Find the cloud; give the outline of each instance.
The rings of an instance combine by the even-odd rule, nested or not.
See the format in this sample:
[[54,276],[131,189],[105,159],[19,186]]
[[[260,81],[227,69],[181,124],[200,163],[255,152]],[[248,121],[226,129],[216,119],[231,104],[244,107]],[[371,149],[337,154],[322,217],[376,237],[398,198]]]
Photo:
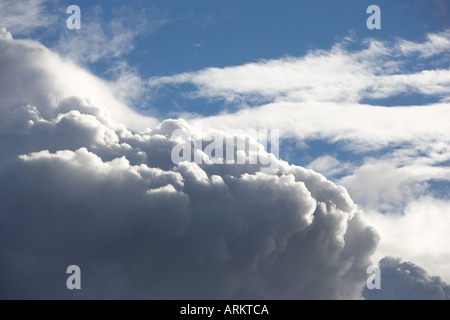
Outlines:
[[[186,83],[193,84],[194,88],[187,97],[210,99],[212,105],[222,100],[247,106],[234,112],[224,112],[206,117],[195,117],[203,120],[204,127],[224,129],[229,128],[280,128],[281,139],[295,139],[298,157],[308,159],[305,164],[346,187],[354,200],[365,213],[387,214],[383,223],[374,223],[382,235],[380,248],[376,255],[377,259],[387,255],[400,256],[419,263],[450,281],[447,265],[448,249],[441,245],[447,235],[439,233],[440,237],[425,237],[433,255],[427,255],[424,246],[411,248],[409,239],[422,238],[420,228],[401,237],[395,232],[406,232],[407,228],[397,224],[391,217],[398,217],[417,207],[415,200],[426,197],[433,199],[432,203],[440,203],[439,199],[447,197],[446,188],[448,184],[450,155],[449,116],[449,96],[450,72],[448,67],[450,43],[448,29],[437,33],[427,34],[423,41],[409,41],[401,38],[384,42],[368,39],[360,41],[349,39],[334,46],[329,50],[314,50],[301,57],[288,57],[221,68],[209,68],[193,72],[149,79],[149,83],[161,89]],[[327,146],[316,148],[308,158],[308,145],[317,141]],[[427,224],[434,225],[446,220],[438,215],[432,216]],[[361,49],[348,49],[351,44],[354,48],[359,42],[366,45]],[[426,215],[427,209],[422,207],[416,213]],[[440,205],[431,207],[439,211]]]
[[[336,186],[318,174],[299,167],[283,165],[279,176],[260,173],[217,175],[215,166],[182,163],[168,171],[150,167],[145,162],[132,166],[125,156],[106,161],[83,147],[77,150],[45,151],[22,155],[2,171],[1,188],[3,257],[2,274],[3,298],[70,297],[68,290],[57,288],[58,268],[74,260],[89,276],[84,287],[83,297],[92,298],[356,298],[365,277],[364,271],[378,240],[375,232],[364,224],[345,190]],[[155,136],[141,135],[142,140],[150,140]],[[28,260],[26,266],[21,264],[22,259]],[[173,145],[166,136],[166,144]]]
[[65,57],[84,65],[93,63],[100,60],[120,58],[134,50],[134,43],[136,38],[141,37],[148,36],[169,22],[165,14],[155,7],[139,8],[132,9],[128,8],[122,8],[121,12],[115,11],[109,14],[107,21],[104,17],[105,14],[101,6],[95,6],[91,10],[82,12],[83,22],[81,30],[62,30],[62,34],[54,49]]
[[[256,106],[202,118],[205,127],[225,128],[280,128],[281,137],[296,140],[300,154],[308,153],[307,145],[311,141],[324,141],[331,149],[322,151],[306,164],[346,186],[358,204],[362,207],[382,211],[394,209],[398,212],[414,197],[428,190],[433,181],[448,181],[449,141],[449,110],[446,96],[450,73],[448,69],[438,69],[424,61],[422,65],[406,67],[420,55],[433,52],[433,57],[444,59],[446,52],[442,49],[447,46],[448,31],[435,34],[429,34],[424,42],[408,42],[398,39],[392,44],[370,41],[367,48],[356,52],[345,50],[343,44],[338,44],[328,51],[314,51],[301,58],[285,58],[225,68],[210,68],[193,73],[150,79],[157,85],[192,81],[198,88],[197,95],[211,98],[240,99],[249,102],[260,99]],[[406,104],[401,106],[382,106],[374,97],[394,97],[406,93]],[[420,99],[408,98],[408,94],[430,98],[441,95],[441,102],[432,101],[413,104]],[[342,85],[346,88],[336,88],[336,95],[328,89]],[[410,73],[405,70],[420,67],[417,73]]]
[[[278,171],[272,175],[261,172],[261,165],[217,165],[203,152],[204,164],[185,162],[175,165],[171,160],[171,151],[178,141],[171,133],[179,128],[187,133],[182,139],[190,145],[197,137],[190,123],[181,119],[160,121],[139,115],[118,100],[109,83],[76,66],[33,40],[16,40],[4,29],[0,29],[0,148],[5,151],[0,154],[0,278],[2,298],[143,298],[228,299],[232,298],[309,299],[359,298],[379,237],[371,223],[380,229],[382,248],[376,255],[394,251],[403,257],[410,248],[404,244],[413,237],[417,219],[423,222],[420,230],[428,242],[410,255],[422,265],[430,265],[431,255],[422,255],[425,249],[433,248],[434,267],[438,265],[446,246],[436,246],[438,239],[430,237],[445,221],[446,203],[424,198],[408,207],[403,218],[378,215],[374,209],[367,218],[355,205],[346,189],[328,180],[319,173],[275,159],[258,144],[260,156],[276,160]],[[444,101],[424,106],[402,107],[383,107],[357,103],[360,98],[374,95],[360,92],[347,98],[331,90],[330,101],[318,98],[319,88],[296,95],[297,87],[281,86],[268,94],[264,93],[265,84],[254,87],[252,82],[235,92],[231,82],[217,91],[206,84],[198,91],[218,96],[270,99],[285,91],[287,97],[259,107],[202,119],[205,130],[214,128],[220,136],[228,128],[283,128],[282,136],[306,140],[313,138],[342,143],[344,149],[352,153],[378,152],[387,146],[394,146],[393,151],[382,155],[382,161],[374,164],[369,156],[358,166],[330,156],[311,162],[309,167],[335,175],[354,173],[340,180],[363,201],[371,191],[380,201],[387,197],[391,203],[407,198],[412,184],[421,185],[431,179],[446,176],[445,164],[448,159],[448,104]],[[446,297],[446,284],[429,276],[419,267],[385,259],[380,262],[384,278],[399,286],[395,297],[413,296]],[[403,83],[423,84],[430,76],[438,78],[420,89],[423,94],[441,94],[440,86],[446,83],[447,71],[443,70],[421,70]],[[67,265],[78,264],[82,270],[82,291],[73,293],[65,288]],[[349,54],[337,47],[330,52],[307,56],[312,62],[335,61]],[[341,61],[348,63],[359,57],[377,57],[383,47],[372,41],[370,48]],[[401,65],[389,61],[378,65],[376,72],[391,78]],[[400,88],[403,74],[390,80]],[[405,274],[413,274],[413,284],[405,280]],[[417,216],[428,208],[431,214]],[[336,68],[338,75],[346,69]],[[391,241],[400,234],[399,241]]]
[[446,300],[450,299],[450,286],[438,277],[429,275],[426,270],[415,264],[410,262],[401,262],[399,258],[385,257],[380,261],[381,279],[381,290],[371,290],[364,288],[363,294],[366,299],[385,300]]
[[143,112],[146,110],[153,110],[146,101],[150,101],[150,89],[143,78],[142,79],[137,70],[124,61],[120,61],[108,69],[107,73],[111,79],[108,83],[108,85],[118,99],[129,105],[131,105]]
[[391,204],[400,205],[402,201],[409,199],[424,191],[424,186],[420,187],[419,182],[427,179],[422,177],[417,178],[420,169],[409,166],[398,167],[387,161],[373,159],[369,159],[351,174],[346,176],[340,180],[340,183],[347,186],[354,197],[358,199],[358,203],[366,208],[372,208],[376,207],[385,211],[389,209]]
[[[37,42],[8,39],[0,36],[0,63],[3,71],[0,76],[0,144],[3,151],[0,156],[0,298],[149,298],[221,299],[236,298],[358,298],[367,276],[365,272],[378,241],[378,234],[364,222],[362,215],[345,190],[313,171],[277,160],[278,172],[272,175],[261,173],[261,165],[219,165],[207,161],[199,165],[189,162],[171,163],[170,152],[178,141],[171,134],[177,128],[188,133],[183,139],[190,143],[197,135],[185,120],[166,120],[143,129],[130,129],[122,123],[149,120],[129,117],[131,111],[117,101],[102,80],[60,58]],[[82,291],[73,293],[65,288],[66,267],[74,263],[82,269]],[[274,158],[260,149],[262,156]]]
[[283,138],[295,138],[300,141],[318,139],[333,143],[339,142],[341,149],[356,152],[376,151],[388,147],[425,148],[428,142],[434,145],[433,141],[438,142],[437,149],[442,141],[447,141],[449,137],[448,130],[448,103],[431,104],[426,106],[390,107],[373,106],[364,104],[321,102],[296,103],[290,102],[276,102],[242,110],[232,113],[201,118],[206,128],[216,126],[221,129],[230,128],[281,128],[280,133]]
[[351,173],[352,169],[348,164],[344,164],[335,158],[329,155],[326,155],[321,157],[317,158],[309,163],[307,167],[325,175],[327,177],[333,177],[339,175],[347,174]]
[[377,229],[380,234],[380,244],[374,257],[374,261],[388,255],[393,256],[399,256],[404,259],[416,262],[422,266],[426,266],[434,274],[438,274],[445,280],[450,279],[449,266],[450,251],[447,245],[449,241],[448,229],[450,226],[450,217],[449,213],[450,207],[448,200],[440,200],[428,195],[408,202],[405,209],[399,213],[382,214],[375,211],[370,211],[366,210],[365,215],[368,222]]
[[97,77],[67,61],[37,42],[29,40],[12,40],[8,31],[2,30],[0,38],[0,49],[2,53],[0,60],[4,74],[9,75],[0,79],[0,100],[4,108],[13,113],[18,112],[16,108],[32,105],[37,107],[39,113],[45,118],[53,118],[60,111],[56,108],[64,100],[73,96],[82,97],[91,103],[106,108],[113,118],[129,126],[142,128],[156,123],[154,118],[138,116],[137,112],[125,105],[115,97],[109,83]]
[[302,57],[289,57],[261,61],[222,68],[208,68],[195,72],[178,74],[171,76],[154,77],[148,80],[150,85],[160,87],[190,83],[198,89],[192,93],[192,97],[220,98],[227,101],[266,102],[288,101],[303,102],[308,101],[359,102],[365,99],[380,99],[414,92],[424,95],[431,95],[444,99],[448,98],[448,85],[450,81],[450,73],[447,68],[419,69],[413,72],[408,71],[403,67],[409,63],[414,63],[415,57],[409,56],[416,51],[423,57],[427,58],[448,52],[450,48],[449,30],[436,34],[429,34],[426,41],[421,43],[397,39],[394,43],[382,42],[372,39],[365,39],[366,47],[358,51],[349,51],[346,47],[351,39],[335,45],[329,50],[314,50]]
[[0,27],[4,27],[6,28],[16,35],[29,34],[38,28],[47,27],[56,22],[56,18],[50,13],[46,9],[45,3],[49,1],[43,0],[28,0],[18,1],[0,0]]
[[[168,14],[156,6],[136,7],[124,7],[105,12],[100,5],[89,7],[81,5],[81,30],[67,30],[65,19],[69,16],[66,12],[67,6],[50,5],[54,0],[18,1],[1,0],[0,5],[0,28],[5,28],[15,36],[27,36],[34,35],[36,39],[43,40],[46,45],[65,59],[69,59],[74,63],[85,68],[89,68],[99,61],[108,62],[102,71],[96,64],[97,74],[108,77],[110,81],[104,81],[116,95],[116,99],[138,108],[151,107],[143,101],[148,100],[149,89],[147,84],[139,75],[134,68],[125,61],[124,57],[132,52],[135,48],[136,39],[148,37],[165,25],[171,22]],[[38,33],[39,29],[43,27],[47,28],[45,33]],[[4,36],[8,33],[2,32]]]
[[[133,141],[143,141],[152,153],[166,152],[175,144],[165,132],[184,126],[182,122],[165,121],[151,133],[134,134],[102,129],[103,125],[92,116],[72,110],[57,120],[48,122],[52,129],[35,137],[38,142],[46,138],[53,147],[60,124],[65,129],[64,143],[68,146],[78,141],[90,146],[73,150],[62,150],[52,153],[46,150],[21,155],[2,169],[0,191],[1,214],[2,272],[2,298],[70,298],[72,294],[59,284],[65,264],[77,263],[87,275],[81,296],[87,298],[357,298],[365,278],[364,272],[378,240],[376,233],[364,223],[345,190],[312,171],[282,163],[278,175],[261,174],[257,167],[241,169],[245,174],[221,167],[184,162],[168,170],[152,167],[141,149],[133,145]],[[102,148],[127,155],[106,161],[87,148],[101,153]],[[127,158],[134,155],[144,154],[138,164],[132,165]],[[167,145],[167,149],[156,149],[154,138]],[[79,133],[84,133],[83,140],[78,140]]]
[[[150,89],[146,81],[142,79],[134,67],[129,65],[125,60],[126,56],[134,51],[136,40],[148,37],[171,21],[167,13],[154,6],[138,7],[129,8],[124,7],[119,10],[114,9],[107,13],[103,12],[102,7],[98,5],[88,10],[82,10],[82,26],[80,30],[62,29],[58,40],[49,46],[64,58],[84,67],[90,67],[101,61],[107,64],[100,73],[110,79],[106,83],[115,94],[116,98],[122,102],[133,106],[137,109],[150,109],[148,102]],[[109,15],[107,20],[104,16]]]
[[[406,55],[414,53],[419,53],[421,58],[429,58],[438,55],[442,53],[447,53],[450,46],[450,30],[446,30],[442,32],[435,34],[428,34],[425,42],[421,43],[417,43],[409,41],[404,40],[400,40],[399,46],[401,51]],[[440,2],[444,5],[445,5],[445,2]]]

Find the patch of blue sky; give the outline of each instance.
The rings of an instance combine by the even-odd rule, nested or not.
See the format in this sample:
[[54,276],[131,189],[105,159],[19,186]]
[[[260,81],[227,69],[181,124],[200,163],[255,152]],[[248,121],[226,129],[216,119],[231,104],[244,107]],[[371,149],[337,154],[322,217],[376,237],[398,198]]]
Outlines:
[[[61,38],[73,36],[74,31],[65,29],[65,9],[72,4],[80,6],[82,13],[82,32],[96,32],[89,29],[92,22],[99,23],[105,32],[110,32],[108,25],[116,20],[132,31],[139,27],[132,15],[140,15],[146,22],[147,32],[141,30],[134,37],[131,48],[118,57],[105,57],[85,64],[95,74],[110,81],[115,76],[110,70],[118,60],[124,61],[144,79],[159,76],[168,76],[185,72],[191,72],[211,67],[235,66],[264,59],[276,59],[287,56],[300,57],[306,54],[308,50],[321,49],[328,50],[336,43],[349,36],[357,40],[346,44],[348,50],[361,49],[361,39],[392,40],[397,37],[412,41],[423,40],[427,32],[439,32],[450,25],[437,3],[431,0],[407,1],[377,1],[382,13],[382,30],[370,30],[366,28],[366,9],[373,1],[350,0],[346,1],[297,1],[291,0],[281,1],[265,0],[243,1],[234,0],[222,1],[193,0],[153,1],[134,0],[130,9],[130,1],[116,0],[81,1],[63,0],[56,5],[45,4],[45,9],[57,14],[60,27],[39,28],[31,35],[52,48]],[[179,106],[186,112],[210,115],[226,110],[234,111],[236,107],[219,100],[195,99],[181,85],[167,91],[159,101],[150,101],[147,105],[156,106],[160,115],[177,113]],[[401,95],[379,100],[366,100],[362,102],[389,106],[432,103],[438,98],[421,96],[414,93]],[[421,63],[435,63],[435,60],[412,59],[402,66],[412,72],[420,67]],[[448,59],[435,67],[448,67]],[[247,105],[252,106],[251,100]]]
[[430,194],[435,198],[444,200],[448,200],[450,197],[450,184],[448,180],[441,180],[433,179],[427,181],[427,189]]
[[441,102],[441,98],[439,96],[435,96],[422,94],[415,92],[405,92],[396,95],[387,97],[379,98],[365,98],[359,101],[360,103],[378,106],[392,107],[399,106],[414,106],[427,105]]

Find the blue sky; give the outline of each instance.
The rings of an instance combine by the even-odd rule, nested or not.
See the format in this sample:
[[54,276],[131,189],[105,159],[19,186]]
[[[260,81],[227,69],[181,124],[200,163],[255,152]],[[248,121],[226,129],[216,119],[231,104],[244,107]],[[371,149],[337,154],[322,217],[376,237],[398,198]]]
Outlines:
[[[264,59],[276,59],[288,56],[299,57],[311,50],[319,49],[328,50],[337,42],[351,36],[357,41],[348,44],[349,49],[361,49],[364,45],[359,40],[373,38],[382,41],[387,41],[399,38],[412,41],[423,39],[426,33],[438,32],[450,26],[448,15],[437,2],[425,0],[421,1],[381,1],[377,3],[382,11],[382,30],[370,30],[366,28],[366,21],[369,16],[365,11],[371,1],[346,1],[342,2],[324,1],[235,1],[160,1],[153,2],[135,1],[133,5],[135,12],[121,11],[128,5],[120,1],[96,1],[77,2],[83,10],[83,23],[89,23],[91,18],[97,22],[103,21],[105,31],[109,33],[107,23],[125,17],[124,26],[133,30],[138,28],[137,23],[131,16],[138,15],[150,25],[139,31],[132,44],[133,49],[120,56],[129,66],[138,70],[141,77],[167,76],[179,73],[197,71],[205,68],[234,66]],[[145,109],[150,106],[157,110],[159,116],[173,116],[172,112],[185,111],[211,115],[234,107],[222,102],[186,99],[184,94],[192,90],[191,86],[184,84],[171,91],[156,95],[147,96],[148,104],[140,102],[138,108]],[[409,105],[412,101],[422,103],[434,102],[433,97],[425,97],[411,93],[377,101],[382,105]],[[88,63],[89,69],[100,76],[109,78],[111,74],[107,72],[111,67],[111,60]],[[65,36],[70,38],[73,32],[67,31]],[[88,27],[78,32],[90,32]],[[52,47],[52,40],[44,42]]]
[[[74,159],[85,151],[74,150],[82,145],[105,161],[120,157],[121,148],[125,149],[123,156],[134,164],[152,165],[152,150],[141,141],[154,141],[148,135],[165,135],[167,129],[200,120],[206,130],[249,129],[280,129],[280,158],[287,164],[312,169],[346,189],[367,222],[378,230],[381,241],[372,258],[375,262],[387,256],[395,256],[418,265],[450,282],[450,251],[445,245],[450,239],[446,231],[450,225],[450,167],[450,2],[446,0],[349,1],[256,1],[185,1],[146,1],[142,0],[66,1],[45,0],[14,3],[0,0],[0,31],[4,38],[30,39],[43,45],[61,59],[42,57],[42,68],[53,73],[54,81],[44,82],[60,84],[61,89],[48,89],[50,93],[40,100],[33,95],[24,104],[36,105],[40,112],[50,118],[31,123],[59,124],[66,116],[71,125],[61,133],[66,134],[78,126],[70,122],[84,117],[84,112],[95,119],[86,120],[87,131],[67,148],[77,154]],[[131,131],[116,141],[112,137],[122,129],[82,106],[74,109],[82,114],[58,114],[52,121],[48,109],[38,104],[50,97],[65,107],[68,92],[106,109],[115,121]],[[74,4],[81,8],[81,30],[66,29],[66,7]],[[366,8],[373,3],[381,8],[381,30],[368,30]],[[57,151],[64,142],[50,140],[48,150]],[[100,143],[90,143],[99,133],[109,136]],[[157,164],[166,171],[172,164]],[[41,151],[34,146],[26,152]],[[184,169],[177,169],[189,180]],[[41,92],[33,86],[29,92]],[[180,122],[162,122],[170,118]],[[158,145],[156,153],[166,149]],[[107,152],[104,145],[113,146]],[[97,128],[99,122],[106,128]]]
[[[223,68],[262,60],[277,59],[284,57],[300,57],[312,50],[329,50],[332,46],[348,37],[352,37],[355,41],[347,43],[348,49],[360,49],[366,45],[361,43],[363,39],[372,38],[382,41],[391,41],[397,38],[413,41],[422,40],[427,33],[438,32],[450,27],[445,1],[422,0],[418,1],[377,1],[382,11],[382,30],[370,30],[366,28],[366,9],[373,2],[363,1],[277,1],[134,1],[132,7],[125,1],[108,1],[63,1],[56,4],[50,1],[43,6],[54,18],[52,27],[38,26],[22,32],[40,40],[49,47],[71,39],[76,35],[87,38],[86,34],[101,30],[106,38],[111,38],[122,29],[131,34],[128,40],[123,43],[120,54],[106,54],[100,58],[88,58],[89,49],[85,48],[78,59],[81,64],[102,78],[113,79],[115,74],[112,70],[117,63],[124,62],[144,79],[196,71],[211,67]],[[210,115],[226,110],[235,110],[235,106],[219,101],[186,99],[186,94],[194,89],[188,84],[181,84],[175,88],[170,88],[162,93],[153,93],[138,101],[134,107],[162,118],[184,111]],[[66,16],[65,9],[70,4],[79,5],[82,11],[83,30],[68,30],[64,28]],[[426,97],[410,93],[376,102],[382,105],[408,105],[413,101],[423,103],[433,102],[434,97]],[[65,53],[74,58],[70,47]],[[116,23],[121,24],[116,30],[112,25]],[[367,98],[366,103],[374,102]],[[410,67],[414,69],[414,61]],[[60,45],[59,49],[66,50]]]
[[[126,1],[111,1],[62,1],[55,5],[50,2],[47,6],[50,11],[63,11],[69,4],[78,4],[82,10],[82,22],[87,23],[93,20],[104,22],[106,32],[108,22],[125,18],[124,27],[136,28],[135,14],[142,17],[151,25],[139,35],[133,44],[135,49],[125,55],[127,61],[138,67],[142,76],[147,77],[193,71],[208,67],[222,67],[241,64],[262,59],[272,59],[287,56],[300,56],[312,49],[328,49],[338,40],[350,35],[360,39],[368,37],[384,40],[400,37],[409,40],[421,39],[425,33],[440,31],[450,26],[447,13],[443,13],[437,1],[426,0],[412,1],[377,1],[382,11],[382,30],[367,30],[366,25],[366,8],[373,2],[369,1],[296,1],[288,0],[281,3],[276,1],[133,1],[131,12]],[[59,30],[55,28],[47,29],[43,27],[37,30],[35,35],[51,46]],[[155,33],[153,24],[160,24]],[[64,22],[65,16],[61,16],[58,22]],[[93,64],[94,71],[102,67]],[[85,25],[84,30],[79,32],[89,32]],[[70,38],[71,33],[65,35]]]
[[[168,22],[155,33],[139,37],[135,43],[136,48],[126,58],[137,64],[143,76],[168,75],[182,72],[193,71],[207,67],[221,67],[240,64],[257,60],[277,58],[287,55],[298,56],[311,49],[328,49],[339,39],[353,33],[359,38],[372,37],[383,40],[398,37],[413,40],[420,38],[427,32],[440,31],[450,25],[446,15],[439,14],[439,5],[432,1],[377,1],[382,11],[382,30],[368,30],[365,25],[368,15],[365,11],[371,1],[287,1],[280,2],[271,1],[133,1],[133,9],[150,8],[150,14],[145,18],[150,21],[164,19]],[[67,4],[78,4],[82,9],[84,22],[88,22],[89,16],[97,5],[102,8],[101,18],[107,21],[123,16],[119,9],[127,6],[126,1],[66,1]],[[61,3],[61,9],[66,5]]]

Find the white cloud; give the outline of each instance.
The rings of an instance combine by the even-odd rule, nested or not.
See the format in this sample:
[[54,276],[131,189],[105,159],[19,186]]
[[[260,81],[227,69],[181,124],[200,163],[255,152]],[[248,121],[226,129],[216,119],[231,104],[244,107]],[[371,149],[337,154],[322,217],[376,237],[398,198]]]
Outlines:
[[411,198],[424,191],[424,187],[420,188],[418,185],[422,179],[417,178],[418,173],[417,168],[405,167],[397,167],[392,163],[385,161],[373,159],[369,159],[363,165],[359,167],[351,174],[341,179],[340,183],[346,186],[354,197],[363,208],[377,208],[381,210],[392,212],[391,205],[405,205],[401,202]]
[[337,175],[341,175],[347,173],[347,174],[351,173],[352,169],[349,164],[342,163],[334,157],[329,155],[325,155],[316,159],[309,163],[307,167],[325,175],[327,177],[333,177]]
[[[449,182],[450,139],[449,130],[450,124],[449,97],[450,71],[448,67],[449,30],[428,35],[424,42],[414,42],[398,39],[388,44],[370,40],[367,48],[359,51],[349,51],[341,43],[328,50],[313,51],[303,57],[263,61],[225,68],[210,68],[196,72],[150,79],[148,83],[161,87],[183,83],[193,83],[196,87],[195,96],[231,101],[256,102],[257,106],[232,113],[224,113],[202,118],[205,127],[218,128],[254,128],[281,129],[282,138],[296,138],[299,145],[303,141],[318,140],[337,145],[338,150],[347,154],[350,160],[340,158],[325,150],[308,165],[321,173],[339,177],[338,183],[347,187],[354,200],[366,212],[383,212],[385,223],[374,223],[380,231],[383,244],[377,252],[377,259],[386,255],[395,255],[417,262],[450,281],[447,265],[446,235],[440,232],[435,236],[428,236],[428,229],[423,230],[426,244],[432,253],[422,257],[424,247],[419,245],[420,255],[410,245],[412,237],[422,238],[420,228],[411,228],[411,232],[401,238],[396,231],[407,232],[409,225],[403,228],[390,219],[414,209],[417,215],[426,214],[426,208],[417,206],[416,200],[422,195],[434,195],[433,182]],[[394,97],[403,94],[408,105],[387,107],[374,105],[384,103],[372,99]],[[447,219],[436,215],[427,224],[432,226]],[[440,102],[415,103],[414,96]]]
[[119,100],[124,102],[128,105],[131,105],[144,110],[149,108],[147,101],[150,101],[148,84],[141,78],[136,69],[131,67],[125,61],[119,61],[107,71],[112,79],[108,83],[109,86]]
[[450,225],[450,204],[448,201],[435,199],[430,196],[424,197],[410,201],[403,212],[398,214],[383,214],[376,212],[366,212],[366,217],[370,224],[374,226],[380,234],[380,244],[374,257],[377,260],[387,255],[394,256],[399,256],[406,260],[414,261],[419,264],[428,268],[433,274],[437,274],[444,278],[447,282],[450,282],[450,250],[448,246],[450,239],[448,232]]
[[108,62],[107,67],[103,75],[109,76],[111,80],[107,83],[111,90],[115,93],[115,97],[124,103],[135,106],[136,108],[151,107],[147,104],[149,89],[147,83],[140,76],[136,70],[125,61],[125,57],[135,49],[136,38],[148,37],[162,27],[171,22],[166,13],[153,6],[142,8],[123,8],[119,11],[113,10],[106,20],[101,6],[95,6],[92,10],[82,12],[83,25],[80,30],[62,30],[58,41],[52,45],[52,49],[66,59],[69,59],[81,66],[90,66],[99,61]]
[[[366,270],[378,241],[378,234],[367,225],[346,190],[313,171],[279,161],[279,171],[274,175],[263,174],[259,165],[225,165],[182,163],[176,166],[170,161],[170,153],[175,143],[171,138],[172,131],[182,128],[193,135],[190,125],[182,120],[166,120],[157,125],[155,119],[142,117],[118,101],[106,82],[62,59],[38,43],[26,40],[12,40],[4,29],[0,33],[0,125],[0,148],[9,151],[0,153],[0,243],[2,296],[7,297],[72,298],[64,286],[64,269],[75,260],[88,275],[82,295],[89,298],[358,298],[367,277]],[[368,159],[351,177],[342,178],[351,190],[365,189],[358,197],[365,200],[371,191],[380,199],[385,195],[393,202],[404,199],[412,182],[421,183],[448,173],[440,162],[448,160],[448,103],[439,103],[427,106],[388,108],[357,104],[361,96],[374,96],[359,87],[367,79],[363,63],[356,63],[348,79],[362,81],[348,91],[339,84],[330,90],[330,102],[320,98],[326,89],[306,87],[306,78],[291,87],[288,80],[282,85],[264,79],[265,67],[272,66],[274,74],[288,72],[289,59],[250,65],[249,70],[260,72],[261,84],[252,85],[257,79],[240,72],[249,67],[223,72],[209,86],[207,78],[217,70],[211,69],[200,76],[200,95],[273,99],[275,102],[260,107],[203,119],[205,129],[252,128],[283,128],[284,137],[317,138],[333,142],[342,141],[345,148],[353,152],[375,151],[392,144],[399,149],[380,163],[372,165]],[[369,49],[350,56],[338,46],[331,51],[311,54],[302,60],[311,59],[311,70],[300,58],[291,62],[323,76],[311,79],[317,86],[323,78],[331,86],[336,80],[327,80],[327,70],[333,70],[347,82],[343,64],[374,57],[375,76],[384,75],[384,96],[407,86],[426,94],[441,94],[448,75],[445,70],[423,70],[405,80],[393,75],[401,67],[394,61],[379,63],[383,45],[373,42]],[[395,254],[409,258],[407,242],[416,228],[414,215],[428,207],[445,208],[430,199],[424,206],[411,204],[405,212],[402,240],[394,243],[391,216],[370,215],[371,221],[381,229],[383,245],[378,253]],[[341,163],[339,159],[325,157],[312,163],[310,167],[335,173]],[[437,209],[423,223],[428,223],[423,236],[429,235],[438,221],[444,221],[444,210]],[[435,266],[447,248],[435,244],[440,239],[429,237],[427,244],[434,247]],[[411,251],[411,257],[429,268],[431,256],[422,257],[420,251]],[[427,87],[417,90],[431,74],[437,78]],[[296,102],[280,102],[277,97],[281,93]],[[235,88],[232,79],[242,77],[242,88]],[[332,68],[321,70],[323,60]],[[160,78],[152,81],[159,84],[167,80]],[[193,74],[180,76],[184,82]],[[420,291],[427,294],[429,285]],[[274,84],[275,89],[264,94]]]
[[417,43],[400,39],[399,46],[403,54],[419,53],[422,58],[429,58],[438,55],[442,53],[448,53],[450,45],[450,30],[446,30],[442,32],[435,34],[428,34],[425,42],[421,43]]
[[13,40],[0,36],[0,49],[2,53],[0,60],[2,67],[2,72],[8,76],[0,79],[0,100],[4,108],[9,108],[13,113],[15,108],[30,105],[36,106],[44,118],[52,117],[59,112],[57,108],[62,101],[73,96],[80,97],[89,101],[89,103],[103,107],[112,115],[114,119],[134,128],[142,128],[156,123],[155,119],[141,116],[118,100],[114,95],[109,83],[66,61],[37,42],[29,40]]
[[12,36],[10,32],[4,27],[0,27],[0,36],[3,38],[8,39],[12,39]]
[[384,107],[359,104],[347,104],[319,102],[297,103],[277,102],[236,112],[232,114],[223,114],[202,119],[205,126],[217,127],[221,129],[230,128],[282,128],[279,133],[284,137],[294,137],[300,140],[309,139],[320,139],[332,142],[340,141],[344,149],[357,151],[376,150],[389,146],[393,147],[408,143],[423,146],[434,141],[447,141],[450,137],[447,129],[450,124],[448,103],[444,103],[421,106],[399,107]]
[[[0,28],[4,28],[0,34],[4,37],[11,37],[11,33],[16,36],[33,34],[42,27],[46,28],[45,36],[51,35],[57,40],[50,40],[46,38],[47,45],[65,59],[71,60],[76,64],[87,67],[101,60],[108,61],[108,66],[102,75],[110,75],[111,81],[105,82],[116,94],[116,98],[122,102],[132,104],[138,108],[150,106],[145,103],[149,89],[146,83],[133,68],[128,65],[122,58],[134,50],[136,39],[140,37],[148,37],[166,24],[171,22],[167,13],[154,6],[123,8],[119,10],[114,10],[106,17],[100,4],[89,9],[85,6],[81,6],[81,13],[82,27],[78,30],[70,30],[66,28],[65,20],[68,16],[65,7],[59,4],[55,5],[53,0],[34,0],[16,1],[0,0]],[[43,34],[37,34],[37,39],[41,38]]]
[[160,87],[185,83],[193,83],[199,89],[194,92],[195,96],[211,98],[219,97],[229,101],[295,101],[299,102],[312,101],[357,102],[369,98],[384,98],[413,92],[426,95],[433,95],[444,99],[448,98],[448,86],[450,82],[450,71],[445,68],[424,69],[411,72],[404,71],[403,65],[408,61],[409,52],[419,51],[426,55],[435,55],[445,53],[450,49],[448,30],[440,34],[430,34],[426,42],[422,43],[407,42],[399,38],[395,43],[384,43],[374,40],[366,40],[367,48],[353,52],[347,50],[344,43],[337,44],[330,50],[315,50],[302,57],[291,57],[262,61],[224,68],[209,68],[195,72],[178,74],[171,76],[155,77],[148,80],[150,85]]
[[29,34],[38,28],[47,27],[56,22],[55,16],[49,14],[45,7],[46,0],[23,0],[19,1],[1,0],[0,3],[0,27],[4,27],[11,31],[14,34]]

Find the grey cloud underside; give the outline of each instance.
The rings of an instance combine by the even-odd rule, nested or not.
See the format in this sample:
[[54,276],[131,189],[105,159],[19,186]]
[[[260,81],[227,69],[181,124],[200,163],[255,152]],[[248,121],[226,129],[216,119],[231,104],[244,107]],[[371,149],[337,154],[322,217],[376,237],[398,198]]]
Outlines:
[[[83,289],[80,295],[87,298],[357,298],[365,278],[365,270],[378,239],[376,233],[364,224],[345,190],[339,188],[315,172],[281,163],[278,175],[268,175],[260,173],[214,175],[214,166],[182,163],[169,170],[163,170],[150,165],[148,160],[139,165],[131,165],[125,156],[107,162],[85,147],[74,151],[68,150],[53,152],[43,151],[22,156],[4,166],[1,173],[0,201],[2,208],[0,237],[2,261],[1,278],[3,298],[55,298],[72,296],[64,286],[64,266],[77,263],[83,270]],[[172,145],[169,138],[158,134],[147,134],[139,137],[158,137],[157,145]],[[148,138],[146,153],[157,153],[171,148],[152,148],[152,141]],[[133,151],[114,150],[109,151],[133,156]],[[142,148],[134,147],[134,154],[137,159]],[[32,140],[42,141],[45,137],[33,135]]]
[[[45,70],[52,67],[52,57],[36,62],[45,49],[33,42],[17,41],[0,36],[0,114],[0,255],[0,298],[288,298],[358,298],[367,276],[365,272],[378,241],[377,233],[365,224],[347,192],[313,171],[279,161],[279,171],[273,175],[263,174],[259,165],[224,165],[185,163],[174,165],[169,158],[175,142],[170,135],[175,129],[192,130],[183,120],[166,120],[151,129],[133,131],[109,117],[108,108],[97,107],[82,97],[69,97],[52,82]],[[80,265],[82,275],[82,290],[78,292],[67,291],[65,269],[72,264]]]
[[379,264],[381,272],[381,290],[370,290],[364,287],[363,294],[366,299],[380,299],[384,300],[388,299],[392,300],[396,299],[407,300],[437,300],[450,299],[450,285],[442,281],[440,277],[429,275],[426,270],[411,262],[401,262],[399,258],[386,257],[381,260]]

